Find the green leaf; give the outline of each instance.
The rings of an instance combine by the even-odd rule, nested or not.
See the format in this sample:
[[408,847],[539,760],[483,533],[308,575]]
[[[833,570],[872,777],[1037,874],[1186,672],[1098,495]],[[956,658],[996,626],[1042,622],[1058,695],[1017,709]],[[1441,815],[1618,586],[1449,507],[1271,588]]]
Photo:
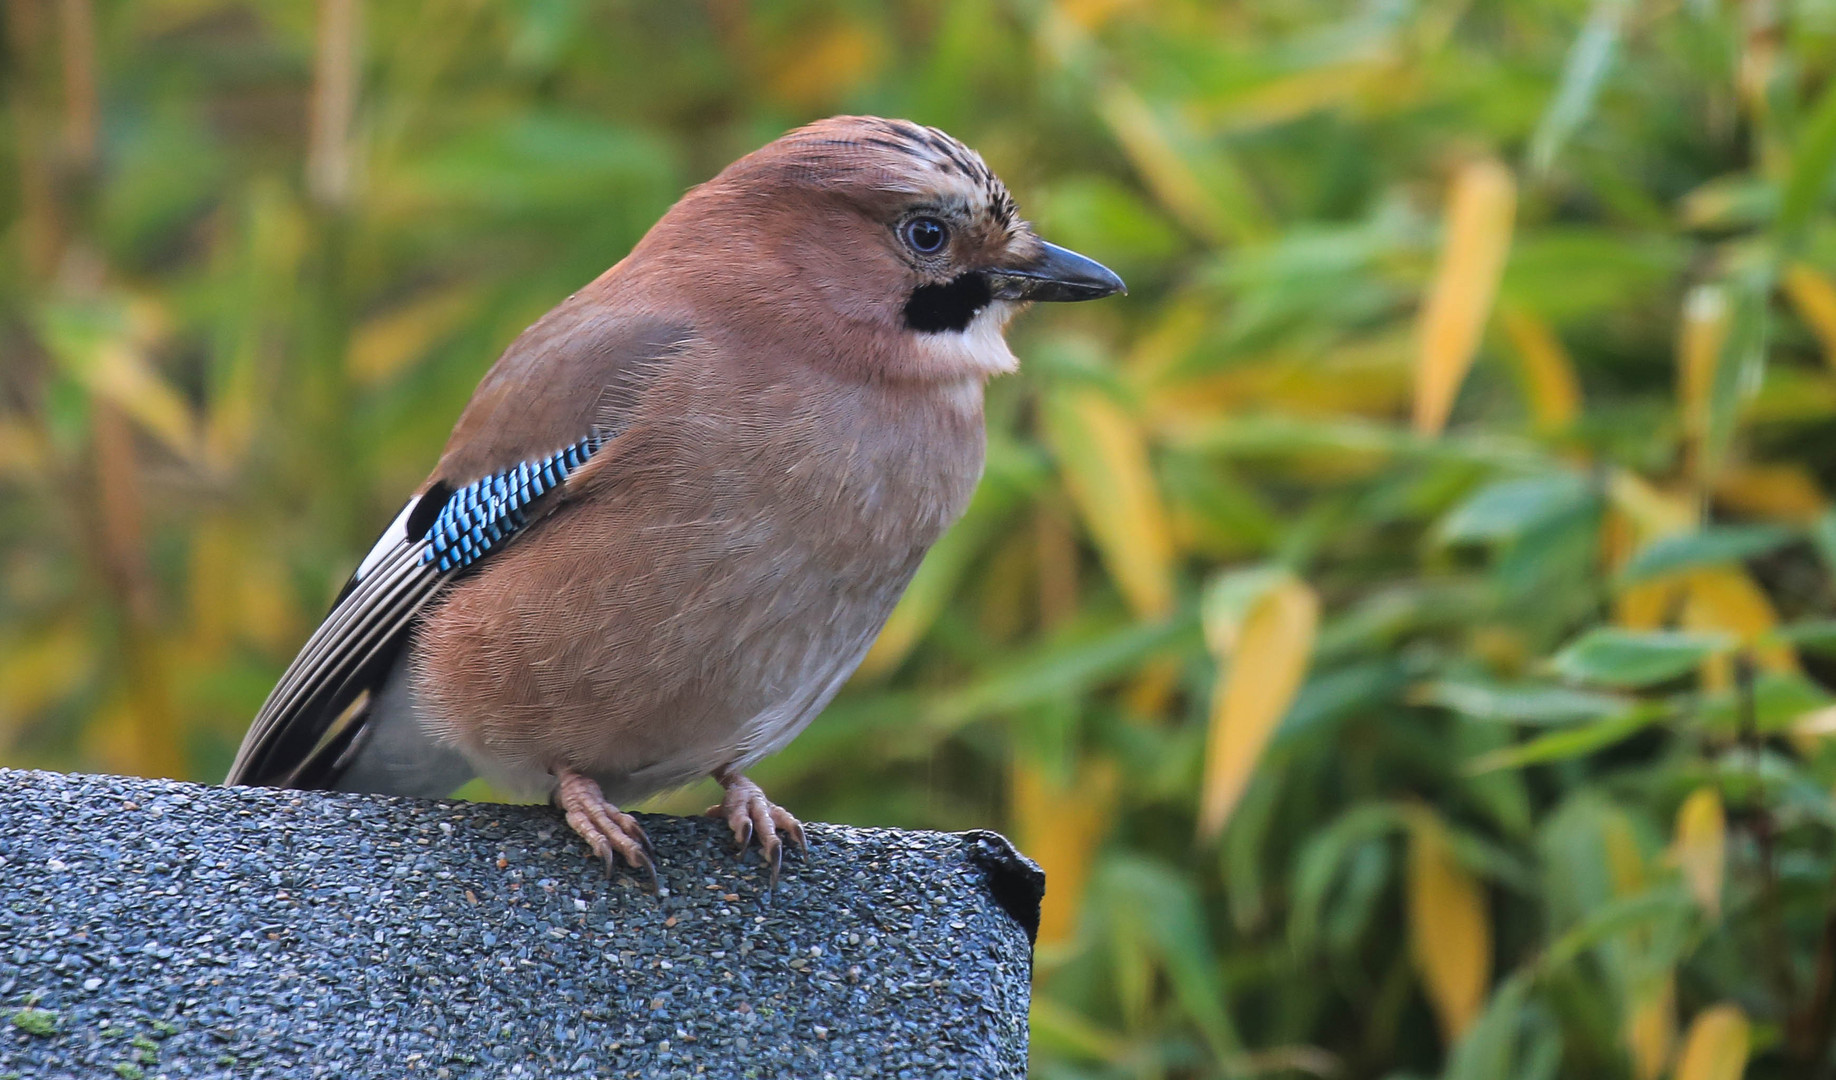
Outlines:
[[1658,538],[1635,554],[1622,569],[1621,580],[1629,584],[1696,567],[1736,563],[1768,553],[1800,537],[1799,530],[1777,525],[1757,524],[1734,526],[1717,526],[1686,534],[1675,534]]
[[1598,0],[1569,52],[1558,90],[1544,114],[1532,139],[1529,157],[1531,169],[1537,173],[1546,173],[1572,134],[1580,129],[1592,111],[1602,85],[1615,59],[1626,16],[1632,6],[1629,0]]
[[1441,706],[1474,720],[1544,725],[1556,725],[1580,722],[1623,711],[1632,703],[1617,695],[1553,685],[1524,684],[1511,686],[1449,679],[1428,683],[1416,692],[1422,703]]
[[1527,972],[1520,971],[1505,981],[1493,994],[1485,1009],[1449,1052],[1444,1080],[1482,1080],[1521,1075],[1513,1068],[1521,1028],[1526,1014],[1525,1005],[1532,981]]
[[1702,729],[1732,737],[1750,722],[1761,733],[1774,733],[1786,730],[1806,713],[1829,706],[1831,696],[1806,676],[1790,672],[1764,672],[1752,681],[1750,690],[1735,687],[1709,696],[1698,708],[1695,719]]
[[1130,623],[1058,640],[1001,660],[986,673],[959,689],[934,697],[924,713],[933,725],[948,729],[987,715],[1019,708],[1049,698],[1088,692],[1095,684],[1131,670],[1154,655],[1197,643],[1197,619],[1189,614],[1147,624]]
[[1159,863],[1137,856],[1118,856],[1105,868],[1097,887],[1110,898],[1113,918],[1136,921],[1142,937],[1156,948],[1175,997],[1204,1036],[1213,1053],[1226,1061],[1241,1052],[1241,1040],[1228,1006],[1206,922],[1205,912],[1188,878]]
[[1825,86],[1815,109],[1802,127],[1792,157],[1790,172],[1786,180],[1776,230],[1781,260],[1802,247],[1806,239],[1811,218],[1828,193],[1833,167],[1836,163],[1836,82]]
[[1730,276],[1726,289],[1732,308],[1726,332],[1716,363],[1710,391],[1708,425],[1702,448],[1706,469],[1712,474],[1725,460],[1744,406],[1752,400],[1763,383],[1770,332],[1769,306],[1777,268],[1760,257]]
[[1520,535],[1540,524],[1585,507],[1595,498],[1586,478],[1572,473],[1559,473],[1553,475],[1507,480],[1488,485],[1453,510],[1442,522],[1439,532],[1445,540],[1453,543],[1509,539]]
[[1544,735],[1506,749],[1486,754],[1472,761],[1466,770],[1471,774],[1480,774],[1499,769],[1516,768],[1585,756],[1629,737],[1668,715],[1669,710],[1662,705],[1647,704],[1585,726]]
[[1824,564],[1825,570],[1831,573],[1836,573],[1836,508],[1831,508],[1819,516],[1810,531],[1811,538]]
[[1290,912],[1287,924],[1289,945],[1301,956],[1311,955],[1320,941],[1334,887],[1348,872],[1358,852],[1407,825],[1407,816],[1397,807],[1385,802],[1351,807],[1307,840],[1294,860],[1290,886]]
[[1670,631],[1633,631],[1603,626],[1591,630],[1562,650],[1552,661],[1557,672],[1572,681],[1624,688],[1644,687],[1683,675],[1712,655],[1732,648],[1733,639],[1723,634]]
[[1580,922],[1565,932],[1548,947],[1538,962],[1539,969],[1546,973],[1568,964],[1585,952],[1634,928],[1645,927],[1690,911],[1695,903],[1680,885],[1671,884],[1608,900],[1590,910]]
[[1808,651],[1822,653],[1836,653],[1836,619],[1814,619],[1779,626],[1769,633],[1768,639],[1789,644]]

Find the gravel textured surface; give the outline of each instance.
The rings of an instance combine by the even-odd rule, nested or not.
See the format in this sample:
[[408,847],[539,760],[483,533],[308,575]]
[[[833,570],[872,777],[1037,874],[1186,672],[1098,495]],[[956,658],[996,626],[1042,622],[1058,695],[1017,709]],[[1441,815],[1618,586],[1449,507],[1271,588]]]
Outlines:
[[783,880],[769,898],[757,856],[736,863],[722,825],[703,820],[645,816],[668,895],[652,895],[631,875],[606,876],[552,810],[0,770],[0,1077],[424,1077],[1022,1077],[1025,1072],[1031,941],[1042,880],[998,835],[907,832],[810,825],[810,858],[786,860]]

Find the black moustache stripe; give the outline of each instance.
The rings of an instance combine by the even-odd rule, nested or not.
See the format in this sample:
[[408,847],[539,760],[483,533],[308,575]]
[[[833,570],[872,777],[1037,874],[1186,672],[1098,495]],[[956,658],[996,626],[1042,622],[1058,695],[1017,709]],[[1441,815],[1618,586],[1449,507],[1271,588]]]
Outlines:
[[992,291],[984,274],[964,273],[946,284],[921,286],[914,290],[903,309],[906,325],[911,329],[923,332],[962,331],[978,313],[992,301]]

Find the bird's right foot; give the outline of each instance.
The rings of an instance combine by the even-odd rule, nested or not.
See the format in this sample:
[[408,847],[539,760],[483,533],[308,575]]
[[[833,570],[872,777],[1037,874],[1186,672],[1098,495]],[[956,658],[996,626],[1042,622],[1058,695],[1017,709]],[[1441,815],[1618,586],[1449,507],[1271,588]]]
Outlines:
[[725,820],[731,829],[741,857],[756,842],[762,858],[770,869],[769,888],[775,888],[780,875],[784,846],[781,836],[787,837],[799,853],[807,853],[807,844],[801,823],[785,809],[771,802],[757,784],[737,772],[722,770],[713,775],[724,788],[723,802],[706,810],[707,816]]
[[663,892],[655,866],[651,844],[643,829],[632,815],[623,812],[609,802],[597,782],[590,777],[567,768],[555,770],[557,786],[554,798],[571,828],[587,841],[593,852],[604,861],[609,876],[619,856],[634,869],[647,873],[652,892]]

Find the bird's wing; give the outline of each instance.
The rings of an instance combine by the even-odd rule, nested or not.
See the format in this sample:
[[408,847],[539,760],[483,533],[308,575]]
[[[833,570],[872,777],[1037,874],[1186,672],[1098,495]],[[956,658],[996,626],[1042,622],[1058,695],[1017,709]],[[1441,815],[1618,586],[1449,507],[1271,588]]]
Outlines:
[[233,764],[228,783],[316,787],[332,782],[363,729],[363,711],[400,654],[421,611],[451,581],[506,544],[534,518],[550,509],[566,478],[609,440],[595,432],[556,452],[479,479],[453,492],[440,483],[409,501],[360,566],[325,619],[283,675],[257,715]]
[[368,709],[409,642],[420,615],[450,582],[476,567],[539,517],[558,510],[568,475],[614,440],[664,361],[689,340],[687,332],[651,322],[606,318],[584,291],[527,330],[488,373],[460,421],[433,477],[386,529],[260,709],[239,750],[226,783],[312,788],[330,787],[348,765],[365,735]]

